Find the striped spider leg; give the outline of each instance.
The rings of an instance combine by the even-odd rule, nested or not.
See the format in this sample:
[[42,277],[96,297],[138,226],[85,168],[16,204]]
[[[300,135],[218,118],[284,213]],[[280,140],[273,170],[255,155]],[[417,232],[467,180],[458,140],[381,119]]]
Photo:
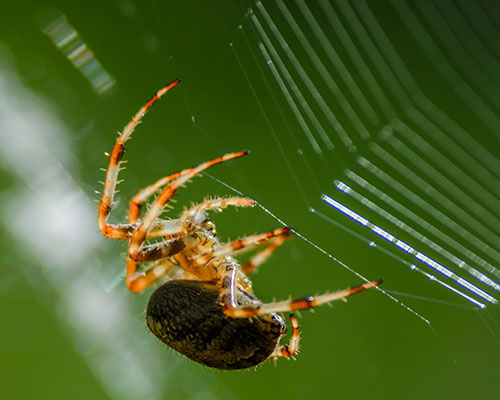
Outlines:
[[132,119],[125,127],[123,131],[119,136],[116,141],[112,151],[109,157],[109,161],[101,199],[99,204],[98,215],[98,221],[99,227],[104,236],[111,238],[128,239],[131,230],[130,225],[119,225],[109,224],[108,221],[112,206],[121,162],[125,149],[125,143],[131,136],[136,126],[141,120],[151,106],[166,93],[182,81],[177,79],[158,91],[145,105],[141,107],[139,111],[134,115]]
[[299,326],[298,322],[294,314],[290,313],[290,318],[292,326],[293,332],[292,330],[292,335],[289,341],[289,344],[285,345],[281,345],[277,346],[273,352],[269,357],[271,358],[284,357],[293,357],[299,350],[300,337]]
[[244,274],[248,275],[256,272],[257,268],[269,258],[273,252],[287,240],[291,236],[291,232],[289,231],[270,240],[268,244],[248,261],[242,265],[241,269]]
[[[239,306],[231,302],[224,303],[224,312],[229,316],[236,318],[246,318],[259,315],[263,315],[272,313],[287,312],[296,310],[309,309],[316,307],[322,304],[329,303],[338,300],[344,300],[349,296],[377,286],[382,283],[382,279],[365,283],[353,288],[349,288],[330,293],[326,293],[318,295],[305,297],[297,299],[285,300],[276,302],[264,303],[259,305],[243,306]],[[229,293],[235,293],[236,280],[235,277],[231,273],[230,280]]]

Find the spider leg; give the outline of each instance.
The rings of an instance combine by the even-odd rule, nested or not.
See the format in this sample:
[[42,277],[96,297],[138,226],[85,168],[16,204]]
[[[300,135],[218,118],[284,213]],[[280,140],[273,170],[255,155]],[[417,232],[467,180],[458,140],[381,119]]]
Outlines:
[[244,237],[216,248],[214,251],[208,252],[194,259],[192,263],[196,266],[206,265],[212,258],[227,256],[242,251],[248,250],[272,238],[283,234],[290,231],[290,227],[284,227],[275,230],[260,234]]
[[137,273],[137,262],[129,259],[127,263],[127,272],[126,281],[130,290],[135,293],[143,290],[155,282],[160,278],[168,273],[176,265],[168,259],[164,258],[153,263],[147,270],[140,274]]
[[223,162],[246,155],[249,151],[242,151],[240,152],[230,153],[201,164],[191,169],[183,175],[179,177],[166,186],[161,193],[152,204],[150,208],[145,215],[143,221],[139,227],[134,233],[129,248],[129,255],[131,259],[135,260],[140,249],[149,231],[154,224],[154,222],[161,213],[165,205],[178,189],[180,187],[190,179],[209,167]]
[[294,356],[299,350],[300,334],[299,329],[299,325],[297,320],[293,313],[289,315],[291,320],[293,332],[288,345],[277,346],[273,352],[268,358],[281,357],[287,357]]
[[[162,220],[159,219],[155,221],[146,238],[148,239],[162,237],[173,238],[186,235],[186,231],[184,222],[182,219]],[[135,228],[134,231],[139,227],[139,223],[134,223]],[[132,238],[133,232],[128,236],[128,239]]]
[[141,247],[138,252],[135,261],[142,262],[156,260],[173,256],[181,252],[200,244],[200,236],[196,233],[163,241],[162,241],[149,245]]
[[221,266],[223,277],[221,281],[222,282],[221,289],[221,300],[224,305],[232,309],[237,309],[238,305],[236,301],[236,286],[237,280],[238,270],[233,262],[226,262]]
[[258,266],[267,260],[276,249],[280,246],[291,236],[291,232],[286,232],[281,235],[270,240],[270,242],[264,249],[260,251],[256,254],[248,261],[242,265],[242,272],[247,275],[255,272]]
[[[254,306],[238,306],[234,307],[234,304],[230,302],[224,302],[224,311],[227,316],[235,318],[246,318],[258,315],[282,312],[287,312],[295,310],[308,309],[327,303],[338,300],[343,300],[349,296],[374,287],[382,283],[382,279],[377,281],[366,283],[351,289],[346,289],[331,293],[326,293],[315,296],[307,296],[302,298],[291,300],[287,300],[262,304]],[[230,289],[236,291],[235,282],[234,281]]]
[[194,206],[187,210],[182,214],[181,219],[192,217],[196,221],[200,221],[205,212],[213,209],[218,210],[224,209],[228,206],[241,207],[253,206],[255,202],[249,198],[233,196],[232,197],[209,199],[204,200],[203,202]]
[[[153,225],[146,238],[149,239],[161,237],[167,237],[172,238],[185,235],[186,233],[185,227],[183,221],[180,219],[173,219],[171,220],[156,220]],[[112,232],[110,236],[106,236],[116,239],[120,239],[127,240],[132,238],[133,234],[140,224],[136,222],[132,223],[126,224],[118,224],[112,225]]]
[[185,169],[176,173],[167,176],[160,179],[154,183],[140,190],[133,198],[130,202],[129,209],[129,222],[133,223],[137,221],[139,217],[140,210],[144,202],[151,196],[159,190],[164,186],[170,182],[191,171],[192,168],[188,169]]
[[160,90],[136,113],[132,119],[126,126],[118,138],[109,157],[109,162],[106,175],[102,197],[99,204],[98,219],[99,228],[104,235],[111,238],[120,237],[123,235],[123,230],[112,224],[108,224],[108,219],[113,203],[118,174],[120,170],[120,165],[125,149],[125,142],[129,139],[135,128],[150,107],[168,91],[181,82],[177,79]]

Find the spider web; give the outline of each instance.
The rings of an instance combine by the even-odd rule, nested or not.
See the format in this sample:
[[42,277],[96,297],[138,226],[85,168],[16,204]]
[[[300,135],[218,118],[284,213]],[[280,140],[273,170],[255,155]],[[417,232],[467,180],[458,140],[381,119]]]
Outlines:
[[[499,302],[494,296],[499,290],[500,271],[492,264],[499,261],[499,235],[498,160],[475,139],[426,97],[366,3],[357,1],[351,6],[346,2],[335,3],[337,10],[327,1],[319,1],[319,7],[327,21],[320,22],[305,1],[297,1],[292,13],[283,1],[277,0],[274,20],[261,1],[248,14],[257,35],[257,47],[314,153],[323,157],[330,166],[333,158],[343,158],[343,165],[354,165],[342,171],[344,176],[331,176],[335,188],[341,193],[351,197],[382,219],[396,235],[408,234],[421,249],[441,256],[455,269],[456,273],[326,195],[322,197],[325,202],[407,253],[433,271],[425,275],[448,288],[450,282],[462,287],[453,291],[481,308]],[[443,79],[492,135],[498,135],[498,118],[492,108],[499,95],[496,77],[481,73],[485,68],[479,63],[492,54],[483,48],[476,64],[454,35],[469,35],[468,31],[453,33],[434,4],[418,3],[438,41],[442,40],[451,56],[468,61],[460,64],[462,75],[478,84],[474,91],[443,55],[412,9],[404,3],[396,2],[395,9],[430,59]],[[468,27],[458,8],[451,4],[461,28],[465,31]],[[383,185],[392,189],[406,200],[404,205],[389,195]],[[296,40],[289,44],[281,30],[292,30]],[[340,57],[333,44],[341,48],[350,57]],[[468,240],[467,247],[458,242],[457,235]],[[336,101],[335,115],[327,96]],[[346,30],[346,24],[355,33],[351,39]],[[295,54],[300,50],[307,54],[300,59]],[[359,87],[364,84],[368,90],[365,95]],[[425,273],[412,263],[412,270]],[[326,117],[330,126],[321,122],[321,117]],[[371,104],[381,106],[377,114]],[[479,42],[478,36],[466,42]],[[419,216],[423,212],[430,217],[424,219]],[[493,163],[481,163],[485,158]],[[487,287],[488,293],[477,285]],[[326,135],[327,130],[337,134]],[[348,184],[360,187],[358,191]],[[331,39],[333,33],[339,36]]]
[[[445,1],[389,2],[261,1],[214,2],[189,15],[189,6],[177,6],[189,23],[179,36],[179,26],[169,19],[176,9],[153,1],[143,8],[129,1],[117,1],[108,15],[122,16],[114,27],[124,26],[141,38],[127,37],[130,47],[147,49],[131,59],[128,76],[121,75],[123,60],[116,63],[83,37],[93,38],[75,9],[51,10],[37,28],[89,84],[92,92],[118,103],[108,123],[95,128],[88,115],[76,114],[82,103],[46,89],[42,92],[73,118],[63,122],[51,106],[25,90],[16,76],[31,73],[3,64],[1,163],[18,184],[2,194],[5,237],[19,248],[14,254],[4,245],[6,272],[21,268],[48,308],[57,310],[79,352],[109,395],[115,398],[190,398],[266,397],[276,378],[305,383],[282,389],[287,397],[331,395],[330,381],[339,397],[349,397],[355,384],[360,396],[387,397],[386,386],[395,398],[491,397],[498,393],[492,361],[500,350],[497,298],[500,287],[500,228],[499,95],[498,7],[492,2]],[[134,165],[126,173],[116,214],[121,216],[132,193],[152,180],[151,169],[161,175],[206,158],[207,149],[216,154],[248,147],[253,150],[251,166],[221,168],[193,187],[194,195],[181,191],[180,202],[226,189],[240,191],[262,203],[261,214],[292,226],[302,239],[277,252],[275,263],[254,278],[255,289],[265,300],[346,286],[362,279],[384,278],[383,293],[360,295],[347,306],[303,316],[303,351],[299,356],[304,368],[284,361],[275,369],[266,367],[249,375],[218,376],[196,368],[151,342],[140,318],[147,296],[130,296],[123,287],[123,262],[115,256],[125,249],[120,243],[104,246],[94,227],[95,205],[89,201],[96,175],[86,173],[103,160],[79,155],[69,138],[84,146],[87,138],[118,129],[146,96],[145,85],[156,91],[159,80],[182,77],[185,82],[168,106],[189,123],[178,125],[172,120],[170,132],[187,132],[175,138],[176,150],[163,151],[175,141],[164,133],[165,116],[155,108],[130,146]],[[232,233],[238,235],[267,227],[265,220],[239,213]],[[52,78],[50,87],[63,87],[66,92],[76,92],[77,78]],[[109,151],[110,137],[94,140],[87,150],[91,154],[101,147]],[[211,43],[206,49],[192,44],[208,26]],[[223,227],[235,216],[222,214],[214,219]],[[244,109],[243,115],[213,108],[215,101],[231,110]],[[204,60],[203,69],[189,69],[196,56]],[[1,292],[9,294],[9,272],[5,273]],[[6,38],[11,50],[1,50],[7,60],[17,48]],[[58,300],[43,298],[48,288],[57,294]],[[391,370],[393,364],[402,365],[406,372]],[[201,143],[204,148],[196,151],[191,142]],[[189,28],[195,32],[194,38],[186,39]],[[105,119],[96,112],[91,117],[98,121]],[[111,105],[103,100],[102,107],[111,110]],[[154,73],[136,76],[150,68]]]

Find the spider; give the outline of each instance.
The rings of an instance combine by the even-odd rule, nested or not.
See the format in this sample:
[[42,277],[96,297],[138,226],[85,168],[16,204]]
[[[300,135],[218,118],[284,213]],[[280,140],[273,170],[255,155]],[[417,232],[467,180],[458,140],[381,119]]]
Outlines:
[[[247,155],[247,151],[230,153],[193,167],[167,176],[141,190],[130,202],[129,221],[125,224],[109,224],[109,217],[126,142],[149,108],[167,92],[180,83],[179,78],[161,89],[138,111],[119,136],[110,154],[104,187],[98,210],[98,224],[105,237],[129,241],[126,274],[126,282],[131,292],[140,292],[160,279],[166,281],[154,291],[147,305],[146,320],[148,327],[162,342],[191,359],[206,366],[226,370],[242,369],[255,366],[268,359],[293,356],[299,349],[299,326],[294,314],[290,315],[293,331],[288,345],[279,345],[281,337],[287,332],[286,325],[278,313],[310,308],[349,296],[381,284],[381,280],[363,284],[354,288],[291,300],[263,303],[253,294],[251,282],[248,276],[278,248],[292,233],[288,226],[265,233],[244,237],[228,243],[221,242],[216,235],[216,229],[207,212],[211,210],[221,210],[228,206],[247,207],[254,205],[254,200],[242,197],[231,197],[208,199],[186,210],[176,219],[163,220],[159,217],[167,203],[181,186],[209,167]],[[244,266],[239,264],[234,255],[263,246]],[[152,203],[140,220],[140,209],[150,196],[160,193]],[[145,244],[146,239],[158,239],[154,244]],[[147,266],[139,269],[139,264],[150,261]]]

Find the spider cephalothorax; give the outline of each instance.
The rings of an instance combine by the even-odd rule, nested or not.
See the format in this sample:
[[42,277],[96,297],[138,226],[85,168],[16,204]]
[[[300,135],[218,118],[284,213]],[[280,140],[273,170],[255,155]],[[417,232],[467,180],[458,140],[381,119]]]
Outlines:
[[[126,283],[133,292],[140,292],[160,279],[166,282],[153,292],[147,308],[147,323],[152,332],[163,342],[193,360],[208,366],[221,369],[239,369],[252,367],[269,358],[294,355],[298,351],[299,341],[298,323],[294,316],[290,314],[293,330],[289,345],[280,345],[279,341],[286,332],[286,325],[277,313],[310,308],[339,299],[378,285],[382,281],[369,282],[354,288],[291,300],[263,303],[253,293],[248,276],[280,246],[290,234],[290,228],[284,227],[266,233],[249,236],[227,243],[221,243],[215,233],[215,225],[208,217],[208,211],[224,209],[228,206],[245,207],[254,205],[254,201],[244,197],[231,197],[208,199],[184,211],[179,218],[166,220],[159,218],[164,208],[180,186],[209,167],[248,154],[244,151],[227,154],[196,166],[167,176],[140,191],[131,201],[128,224],[109,224],[108,221],[126,142],[150,106],[181,81],[175,80],[156,93],[138,112],[120,134],[111,153],[99,209],[99,226],[105,237],[129,240]],[[260,246],[264,247],[244,265],[240,265],[235,257],[239,253],[252,250]],[[139,221],[141,207],[150,196],[160,192],[145,214]],[[138,265],[149,261],[147,266],[139,271]],[[149,239],[160,240],[153,244],[144,244]]]

